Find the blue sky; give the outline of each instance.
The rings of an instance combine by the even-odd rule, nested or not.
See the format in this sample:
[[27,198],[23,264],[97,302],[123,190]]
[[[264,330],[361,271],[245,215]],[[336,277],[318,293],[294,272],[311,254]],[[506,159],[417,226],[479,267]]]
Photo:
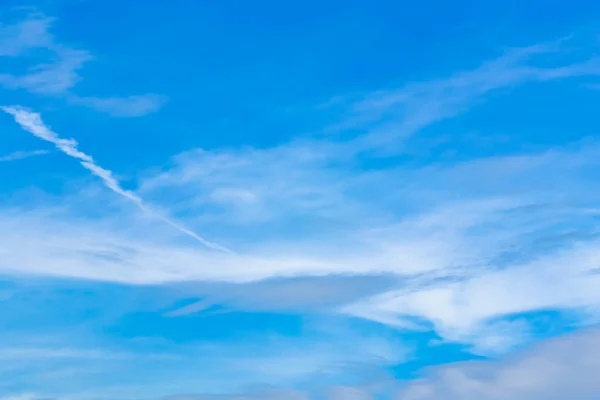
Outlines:
[[144,399],[179,400],[228,399],[351,400],[384,399],[600,399],[600,247],[598,224],[600,217],[600,152],[597,111],[600,100],[600,3],[589,1],[417,2],[366,1],[241,2],[39,0],[3,2],[0,14],[0,399]]

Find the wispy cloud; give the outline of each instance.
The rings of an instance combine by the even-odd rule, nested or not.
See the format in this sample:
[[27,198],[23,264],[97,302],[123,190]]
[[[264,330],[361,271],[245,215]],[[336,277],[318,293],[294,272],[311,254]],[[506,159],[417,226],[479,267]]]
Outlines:
[[[600,333],[596,330],[590,330],[546,341],[525,352],[493,361],[472,361],[448,365],[430,369],[423,377],[410,381],[383,382],[387,389],[381,392],[375,388],[359,386],[335,386],[326,388],[325,396],[275,387],[265,392],[248,390],[242,393],[218,396],[221,400],[232,400],[241,399],[248,400],[269,398],[300,400],[323,398],[330,400],[368,400],[376,398],[404,400],[435,400],[439,399],[458,400],[480,399],[485,400],[539,400],[571,398],[585,400],[595,400],[600,392],[600,384],[597,378],[597,371],[600,367]],[[164,400],[213,400],[217,397],[206,394],[170,396]]]
[[166,96],[154,94],[141,95],[125,97],[105,98],[69,96],[68,99],[71,104],[82,105],[116,117],[137,117],[146,115],[158,111],[167,101]]
[[24,74],[14,74],[4,73],[0,74],[0,85],[13,89],[24,89],[36,94],[51,95],[60,95],[66,92],[77,84],[81,78],[78,72],[87,62],[94,58],[88,51],[69,47],[57,41],[50,31],[52,24],[55,20],[35,11],[24,19],[16,23],[0,26],[0,36],[2,40],[0,44],[0,56],[11,57],[22,57],[28,59],[36,59],[30,52],[37,49],[46,49],[52,56],[47,62],[33,62]]
[[[140,190],[149,197],[163,198],[161,188],[195,199],[180,206],[183,211],[207,210],[202,221],[216,221],[249,236],[262,238],[243,245],[261,253],[298,261],[280,269],[266,260],[242,261],[247,266],[259,264],[262,278],[282,273],[304,275],[391,273],[404,279],[397,289],[339,308],[342,312],[402,327],[415,318],[432,325],[444,339],[473,344],[473,350],[485,354],[506,351],[528,335],[526,322],[509,325],[504,319],[537,309],[588,309],[600,301],[594,290],[599,283],[594,272],[597,218],[592,211],[598,198],[588,177],[600,168],[596,161],[598,150],[596,143],[578,144],[532,153],[520,153],[431,164],[423,168],[398,165],[367,171],[355,166],[364,162],[363,152],[408,152],[408,139],[427,127],[470,110],[500,89],[530,83],[600,74],[599,62],[592,55],[580,63],[551,62],[553,54],[562,54],[561,43],[510,50],[499,58],[445,79],[406,85],[402,88],[373,94],[349,104],[350,118],[340,129],[360,127],[363,134],[343,141],[317,140],[297,141],[268,149],[196,150],[178,155],[170,169],[144,181]],[[522,285],[518,296],[513,294],[514,281]],[[578,265],[579,269],[567,269],[563,265]],[[489,302],[489,293],[495,293],[495,300]],[[557,193],[556,186],[566,189]]]
[[50,152],[47,150],[36,150],[34,151],[18,151],[4,156],[0,156],[0,162],[6,162],[10,161],[19,160],[35,156],[48,154]]
[[0,56],[16,57],[24,54],[33,49],[52,46],[53,38],[49,33],[49,28],[54,20],[39,14],[34,14],[17,24],[4,24],[0,25]]
[[[386,179],[394,169],[397,178],[405,178],[400,165],[385,169],[380,173],[365,174],[360,168],[365,159],[394,154],[411,155],[411,140],[422,130],[443,121],[468,112],[502,89],[509,90],[521,85],[600,75],[600,59],[588,54],[578,55],[585,60],[566,64],[562,58],[570,53],[567,44],[560,42],[507,50],[500,57],[484,62],[472,70],[461,71],[449,77],[407,84],[399,88],[370,93],[360,98],[346,102],[346,111],[341,117],[341,122],[330,125],[326,130],[340,130],[342,140],[322,139],[300,139],[269,148],[218,149],[210,151],[202,149],[189,150],[173,158],[173,164],[162,173],[145,179],[140,189],[151,195],[165,188],[179,191],[195,200],[181,205],[186,209],[202,208],[221,211],[217,218],[221,221],[230,219],[246,224],[272,220],[286,215],[297,214],[327,217],[344,213],[347,218],[355,218],[357,204],[347,193],[353,185],[360,184],[367,190],[370,182]],[[387,217],[384,210],[370,208],[372,216]],[[561,55],[556,62],[548,62],[554,55]]]
[[[214,256],[198,249],[165,242],[156,228],[141,227],[135,233],[135,225],[129,217],[119,215],[117,224],[112,227],[90,221],[75,222],[69,215],[44,215],[39,208],[34,214],[16,210],[0,218],[0,231],[12,233],[1,239],[3,264],[8,270],[17,265],[20,273],[66,276],[140,284],[180,281],[205,281],[210,290],[192,284],[181,292],[240,309],[271,310],[324,310],[348,314],[394,326],[414,327],[416,321],[423,321],[421,328],[432,326],[444,340],[472,344],[474,351],[488,354],[505,351],[517,343],[505,340],[528,334],[528,321],[519,314],[545,309],[573,310],[587,316],[578,321],[585,325],[600,317],[594,311],[600,303],[598,291],[596,223],[599,217],[586,205],[572,202],[588,191],[598,168],[596,151],[514,158],[510,157],[467,163],[400,176],[391,171],[378,186],[370,186],[370,193],[397,198],[411,193],[391,191],[387,182],[403,179],[413,191],[429,190],[437,201],[405,217],[398,215],[385,223],[372,223],[367,209],[379,196],[372,197],[360,207],[353,224],[319,227],[319,232],[300,237],[281,230],[275,235],[239,232],[247,254]],[[375,277],[370,288],[343,278],[338,286],[330,275],[389,275],[397,278],[381,278],[388,283],[382,286]],[[568,188],[573,198],[552,199],[556,184]],[[140,230],[154,232],[155,239],[148,241],[141,239]],[[251,284],[246,283],[275,277],[287,277],[291,279]],[[480,200],[465,201],[464,193],[471,191]],[[200,311],[202,303],[195,308],[181,309],[178,314]],[[483,169],[491,173],[479,176],[471,172]],[[293,280],[299,276],[314,276],[311,280]],[[238,282],[231,287],[214,281]],[[525,192],[520,190],[520,181],[527,183]],[[26,240],[15,232],[28,232]],[[462,192],[457,192],[456,182],[461,182]],[[507,326],[505,319],[519,322]]]
[[37,64],[29,68],[28,72],[22,75],[4,74],[0,74],[0,84],[10,89],[25,89],[32,93],[46,95],[61,95],[76,85],[81,79],[80,75],[76,72],[88,61],[92,59],[90,54],[85,51],[61,48],[56,50],[58,61],[47,63]]
[[[39,338],[5,337],[5,343],[0,349],[0,371],[4,377],[20,385],[46,389],[59,398],[61,394],[68,394],[70,398],[157,398],[174,394],[181,390],[229,393],[244,390],[253,384],[264,382],[280,386],[304,385],[308,382],[325,382],[329,379],[360,379],[361,375],[394,365],[407,359],[410,352],[399,339],[385,335],[373,336],[350,330],[336,329],[336,323],[329,322],[319,327],[305,325],[303,337],[293,337],[272,332],[268,334],[248,334],[242,341],[229,337],[208,341],[196,340],[185,343],[169,341],[169,346],[164,347],[164,339],[155,336],[140,340],[134,348],[123,348],[118,340],[114,347],[120,350],[79,344],[88,340],[98,343],[80,330],[78,334],[49,339]],[[55,377],[67,374],[70,379],[57,381]],[[130,371],[140,372],[131,380]],[[5,388],[0,385],[0,395],[5,394]],[[63,344],[70,340],[69,347]]]
[[[371,169],[360,168],[365,159],[357,155],[380,141],[409,132],[412,136],[420,129],[468,110],[498,88],[573,76],[583,71],[593,73],[593,60],[582,64],[539,68],[529,57],[543,52],[537,48],[514,51],[473,70],[446,79],[412,85],[385,95],[378,93],[351,104],[352,112],[367,113],[364,135],[336,142],[329,140],[299,140],[266,149],[192,150],[176,156],[169,168],[141,179],[137,194],[156,203],[167,203],[189,227],[201,223],[213,237],[226,237],[242,254],[215,254],[162,240],[157,229],[136,228],[131,215],[112,220],[72,222],[72,216],[25,212],[0,217],[3,230],[23,229],[40,235],[28,235],[26,245],[9,236],[3,240],[3,265],[23,272],[142,284],[181,281],[227,282],[241,284],[233,300],[213,293],[211,301],[225,301],[241,308],[259,291],[253,307],[280,308],[289,293],[299,293],[290,308],[321,307],[395,326],[414,326],[415,320],[435,329],[444,340],[471,344],[475,352],[490,353],[505,351],[516,343],[505,340],[510,331],[527,330],[527,321],[510,326],[506,321],[539,309],[595,310],[600,303],[594,266],[598,246],[596,202],[600,200],[594,178],[600,171],[597,143],[585,142],[533,152],[517,151],[510,154],[441,161],[426,166],[382,163]],[[289,283],[286,291],[243,284],[271,278],[324,277],[348,275],[372,276],[388,274],[397,278],[392,287],[382,285],[376,293],[354,289],[351,296],[322,297],[314,304],[302,303],[303,282]],[[377,114],[389,113],[392,119],[414,126],[417,131],[378,129]],[[22,124],[46,132],[37,116],[13,110],[23,118]],[[114,180],[104,180],[107,186],[145,208],[137,195],[123,190]],[[71,225],[69,229],[53,229],[53,235],[42,235],[48,228]],[[101,177],[111,177],[107,170],[92,170]],[[406,122],[420,113],[427,113],[427,118]],[[88,155],[77,156],[88,169]],[[593,311],[583,325],[600,316]],[[30,246],[36,252],[22,252],[22,246]],[[518,282],[520,290],[513,295],[513,282]],[[498,301],[487,300],[492,292]]]
[[19,393],[21,394],[17,394],[6,396],[4,396],[0,397],[0,400],[39,400],[45,398],[46,398],[46,396],[40,395],[33,393]]
[[223,251],[230,251],[219,245],[206,240],[195,233],[170,219],[161,215],[144,202],[141,198],[134,193],[130,191],[123,189],[118,182],[112,175],[111,171],[105,169],[101,167],[94,161],[92,157],[78,150],[77,147],[78,143],[72,139],[65,139],[61,138],[54,132],[44,125],[39,114],[27,110],[21,107],[0,107],[0,109],[13,116],[16,122],[24,129],[39,138],[55,145],[57,149],[69,156],[79,160],[82,166],[101,179],[105,186],[117,194],[129,200],[142,210],[158,218],[183,233],[195,239],[208,247]]
[[25,360],[54,359],[87,359],[116,360],[131,357],[131,355],[126,353],[112,353],[96,349],[61,348],[27,347],[11,347],[9,348],[0,348],[0,360],[5,361]]
[[541,44],[528,47],[508,49],[498,58],[486,61],[474,69],[456,73],[449,77],[421,82],[411,83],[399,88],[379,91],[358,99],[347,102],[348,114],[343,120],[329,127],[327,131],[343,131],[349,128],[357,128],[366,133],[353,138],[345,145],[345,152],[396,152],[405,148],[404,144],[406,139],[417,132],[440,121],[463,114],[492,95],[503,89],[512,89],[524,84],[546,82],[578,77],[591,77],[600,75],[600,58],[592,54],[583,55],[583,61],[547,63],[548,56],[559,54],[563,55],[571,53],[569,40],[560,40],[552,43]]
[[[93,56],[88,50],[73,48],[60,41],[49,32],[55,20],[46,16],[39,11],[31,13],[19,22],[0,26],[0,57],[19,57],[31,62],[29,67],[21,74],[0,73],[0,85],[8,89],[23,89],[37,95],[64,97],[70,104],[85,106],[114,116],[125,117],[138,117],[157,111],[166,103],[166,97],[154,94],[136,95],[132,96],[103,98],[75,95],[72,90],[82,78],[79,72],[87,62],[93,60]],[[32,54],[35,49],[46,49],[50,56],[42,60]]]
[[[502,152],[466,152],[460,157],[434,157],[412,163],[411,152],[420,152],[411,140],[438,123],[466,113],[492,96],[505,94],[520,85],[600,75],[600,64],[593,51],[571,63],[559,43],[509,50],[496,59],[451,76],[369,94],[350,101],[335,99],[337,109],[346,107],[339,124],[327,125],[328,137],[299,138],[267,148],[193,149],[175,156],[168,167],[140,172],[137,188],[129,190],[74,141],[53,131],[38,114],[20,106],[1,107],[24,129],[80,163],[95,178],[89,186],[60,198],[60,207],[38,203],[31,208],[5,197],[0,215],[0,271],[3,275],[67,277],[69,289],[87,280],[83,305],[72,291],[48,302],[9,288],[7,297],[17,303],[14,321],[22,322],[20,311],[47,302],[33,316],[41,315],[65,298],[76,304],[77,313],[62,305],[60,316],[41,318],[51,332],[68,324],[82,344],[61,337],[56,343],[20,342],[22,336],[9,332],[12,342],[0,347],[0,372],[13,387],[53,388],[52,398],[68,392],[70,398],[133,398],[168,395],[184,388],[242,392],[232,399],[272,399],[309,400],[310,394],[286,389],[244,393],[243,388],[255,382],[297,386],[383,374],[407,360],[411,351],[398,338],[407,330],[425,330],[444,346],[450,341],[472,353],[496,357],[496,362],[469,362],[436,368],[416,382],[402,382],[396,395],[403,400],[591,398],[600,391],[594,372],[600,368],[597,330],[558,339],[511,358],[501,356],[536,335],[534,316],[544,311],[573,315],[573,326],[588,327],[600,322],[600,237],[599,144],[595,140]],[[158,110],[166,100],[159,95],[99,98],[72,93],[91,54],[62,44],[49,33],[52,20],[36,14],[21,23],[0,27],[0,57],[29,57],[35,48],[52,52],[49,62],[35,61],[24,73],[0,74],[0,86],[50,96],[119,117],[140,116]],[[213,328],[206,315],[211,309],[326,314],[328,322],[342,320],[377,329],[377,335],[356,334],[348,329],[311,333],[303,316],[301,338],[258,333],[257,337],[211,338],[172,340],[192,321]],[[359,386],[329,387],[322,399],[366,400],[385,398]],[[162,303],[155,315],[139,308],[141,291]],[[197,235],[197,231],[241,249],[239,254]],[[168,347],[168,357],[149,363],[150,350]],[[169,400],[228,399],[228,396],[172,396]],[[42,152],[16,152],[0,158],[6,162]],[[137,303],[131,319],[126,318],[122,299]],[[106,345],[98,331],[117,342],[114,349],[94,347]],[[106,297],[90,295],[88,288],[102,286]],[[105,207],[107,197],[120,199],[108,214]],[[210,248],[180,240],[181,232]],[[440,138],[434,128],[425,135],[432,143]],[[135,205],[121,212],[122,198]],[[169,213],[162,213],[155,204],[169,204]],[[101,321],[93,320],[97,310],[103,310]]]

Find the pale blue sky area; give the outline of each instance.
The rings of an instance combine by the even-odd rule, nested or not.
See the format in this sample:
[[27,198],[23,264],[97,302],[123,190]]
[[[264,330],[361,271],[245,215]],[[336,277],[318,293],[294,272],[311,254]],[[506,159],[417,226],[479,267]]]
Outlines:
[[165,1],[18,0],[0,4],[0,400],[68,399],[197,400],[211,399],[334,400],[495,400],[600,399],[600,238],[600,155],[598,111],[600,104],[600,3],[591,1],[371,1]]

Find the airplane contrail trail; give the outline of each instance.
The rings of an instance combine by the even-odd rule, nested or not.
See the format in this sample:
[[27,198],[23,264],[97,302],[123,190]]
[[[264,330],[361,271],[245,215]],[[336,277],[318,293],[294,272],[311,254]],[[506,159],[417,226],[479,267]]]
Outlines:
[[0,106],[0,109],[13,116],[16,122],[25,130],[31,133],[38,138],[54,144],[57,149],[69,156],[79,160],[82,166],[101,179],[105,186],[117,194],[128,199],[134,203],[142,210],[161,220],[172,227],[200,242],[207,247],[225,252],[232,253],[232,251],[220,245],[207,240],[176,222],[164,216],[157,212],[144,202],[144,200],[132,192],[122,188],[119,183],[112,175],[111,171],[103,168],[96,163],[91,156],[80,151],[77,147],[78,143],[73,139],[66,139],[62,138],[43,123],[40,114],[31,111],[21,106]]

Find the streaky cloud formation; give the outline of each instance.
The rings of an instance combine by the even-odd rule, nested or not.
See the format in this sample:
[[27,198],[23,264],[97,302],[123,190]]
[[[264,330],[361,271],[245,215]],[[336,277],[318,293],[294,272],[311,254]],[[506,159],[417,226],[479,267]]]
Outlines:
[[[307,400],[321,398],[329,400],[370,400],[378,398],[397,400],[548,400],[574,399],[581,400],[596,400],[600,387],[600,383],[597,378],[597,372],[600,368],[600,332],[597,328],[545,341],[529,349],[495,361],[468,361],[428,369],[421,377],[408,381],[384,381],[374,387],[365,386],[335,386],[328,389],[323,397],[311,395],[303,391],[286,390],[282,388],[270,388],[225,396],[217,396],[222,400],[253,400],[264,399],[289,400]],[[214,400],[218,397],[205,394],[171,395],[166,400]]]
[[112,175],[111,171],[103,168],[97,164],[92,157],[82,152],[77,149],[77,142],[73,139],[65,139],[61,138],[54,132],[44,124],[39,114],[30,111],[20,106],[2,106],[0,109],[13,116],[16,122],[25,130],[31,133],[41,139],[54,144],[56,148],[71,157],[78,159],[83,167],[87,169],[93,174],[101,179],[105,186],[119,195],[131,201],[142,210],[163,221],[174,228],[198,241],[204,245],[210,248],[226,252],[231,252],[228,249],[205,239],[194,232],[184,227],[178,223],[162,215],[149,206],[138,196],[133,192],[123,189],[118,182]]
[[[239,2],[233,9],[219,2],[145,2],[57,0],[17,0],[0,4],[0,100],[3,127],[0,146],[0,400],[595,400],[599,399],[600,251],[600,149],[598,116],[600,65],[597,36],[600,2],[564,2],[548,7],[544,0],[491,2],[425,0],[410,6],[397,2]],[[48,149],[57,156],[36,158]]]
[[125,97],[104,98],[94,97],[82,97],[71,95],[66,98],[72,104],[85,106],[96,110],[100,112],[104,112],[114,117],[140,117],[158,111],[167,101],[167,97],[156,94],[141,95]]
[[85,50],[73,48],[60,43],[50,32],[50,28],[55,19],[50,18],[39,12],[32,12],[24,19],[16,23],[0,26],[0,56],[10,58],[32,58],[31,53],[36,50],[47,50],[54,56],[49,61],[34,63],[23,73],[0,73],[0,84],[11,89],[24,89],[35,94],[49,96],[61,95],[75,86],[81,79],[79,72],[87,62],[93,59],[91,53]]
[[0,156],[0,162],[6,162],[10,161],[19,160],[35,156],[48,154],[50,152],[47,150],[35,150],[33,151],[17,151],[10,154],[4,156]]
[[[57,39],[50,31],[55,19],[47,16],[40,11],[35,9],[28,14],[26,18],[16,23],[0,25],[0,56],[11,59],[34,60],[25,71],[20,73],[11,73],[0,71],[0,86],[13,90],[22,89],[36,95],[64,98],[69,104],[87,107],[117,117],[140,117],[157,111],[168,101],[165,95],[147,94],[119,97],[113,96],[106,98],[94,96],[82,96],[72,92],[73,88],[81,82],[83,78],[79,72],[89,62],[96,58],[90,51],[70,46]],[[51,57],[39,60],[34,54],[41,50],[45,50],[50,53]]]

